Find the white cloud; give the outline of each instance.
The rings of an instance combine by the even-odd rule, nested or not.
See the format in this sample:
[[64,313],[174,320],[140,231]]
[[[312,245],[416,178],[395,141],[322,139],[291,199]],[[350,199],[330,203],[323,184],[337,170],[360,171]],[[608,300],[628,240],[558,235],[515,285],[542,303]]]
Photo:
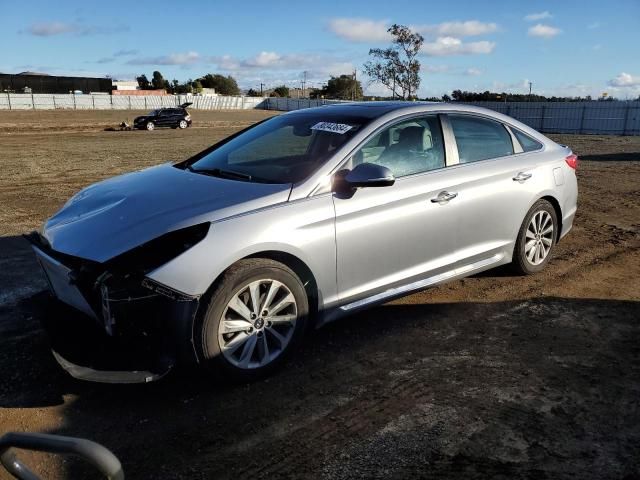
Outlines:
[[32,35],[45,37],[66,34],[86,35],[107,34],[111,34],[129,31],[129,27],[123,25],[107,26],[83,25],[75,23],[70,23],[53,21],[49,22],[34,23],[26,28],[25,32]]
[[369,42],[386,41],[390,40],[390,36],[387,31],[388,27],[388,23],[385,19],[380,21],[358,18],[335,18],[330,20],[328,26],[329,30],[338,36],[349,41],[358,42]]
[[444,36],[461,37],[482,35],[495,32],[498,28],[497,23],[487,23],[474,20],[462,21],[448,22],[432,25],[420,25],[412,26],[412,29],[425,35]]
[[46,22],[33,24],[28,27],[26,31],[32,35],[41,36],[51,36],[74,32],[78,31],[76,25],[61,22],[57,22]]
[[542,12],[529,14],[524,17],[524,20],[529,21],[538,21],[540,20],[552,18],[554,16],[548,11],[544,11]]
[[[360,18],[334,18],[329,21],[328,27],[331,32],[344,39],[354,42],[378,42],[389,41],[391,37],[387,30],[389,26],[389,22],[385,20],[375,20]],[[462,37],[482,35],[498,31],[498,25],[494,23],[483,22],[475,20],[461,21],[445,22],[436,24],[413,25],[409,28],[426,36],[453,37]]]
[[489,54],[494,50],[496,43],[488,41],[483,41],[464,43],[460,39],[453,37],[438,37],[435,42],[428,42],[423,44],[422,49],[422,53],[429,56],[446,56],[453,55],[476,54]]
[[587,26],[588,29],[597,29],[601,26],[600,22],[595,22],[588,25]]
[[562,32],[562,30],[558,28],[549,25],[541,24],[537,24],[534,26],[529,28],[528,35],[534,37],[539,37],[549,39],[554,37]]
[[635,87],[640,86],[640,76],[634,76],[628,73],[622,72],[614,78],[608,81],[608,86],[619,87]]
[[529,87],[529,79],[523,79],[523,80],[510,83],[495,81],[492,83],[491,90],[499,92],[509,92],[514,93],[515,90],[518,93],[528,93]]
[[201,56],[197,52],[191,51],[184,53],[173,53],[165,56],[149,57],[141,57],[133,58],[125,63],[129,65],[191,65],[197,63],[201,60]]
[[465,70],[464,74],[470,76],[477,76],[482,74],[483,73],[482,70],[475,68],[469,68]]
[[138,49],[122,49],[113,53],[114,57],[134,55],[138,53]]
[[447,65],[421,65],[421,70],[428,73],[445,73],[450,71],[450,67]]
[[202,62],[212,64],[225,73],[231,74],[239,78],[241,82],[247,83],[264,81],[269,84],[282,83],[294,83],[299,84],[303,70],[307,72],[307,85],[318,84],[326,81],[328,76],[335,76],[352,73],[355,67],[352,62],[342,58],[324,54],[305,53],[282,54],[275,52],[263,51],[251,57],[245,58],[239,58],[228,55],[204,58]]
[[274,52],[269,52],[263,51],[254,57],[245,61],[246,64],[250,66],[261,67],[270,66],[282,61],[283,59],[281,56]]

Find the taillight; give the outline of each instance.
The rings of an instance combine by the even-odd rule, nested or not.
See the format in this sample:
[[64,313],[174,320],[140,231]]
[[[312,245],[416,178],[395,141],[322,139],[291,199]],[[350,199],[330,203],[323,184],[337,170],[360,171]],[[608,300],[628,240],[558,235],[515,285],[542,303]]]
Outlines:
[[565,158],[566,163],[572,168],[572,169],[577,170],[579,163],[579,159],[577,155],[573,154],[571,154]]

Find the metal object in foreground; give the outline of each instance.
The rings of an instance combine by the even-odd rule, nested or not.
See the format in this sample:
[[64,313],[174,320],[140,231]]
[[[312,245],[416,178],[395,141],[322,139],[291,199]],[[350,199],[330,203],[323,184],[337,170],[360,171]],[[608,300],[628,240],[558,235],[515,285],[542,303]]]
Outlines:
[[124,473],[120,462],[110,450],[95,442],[84,439],[47,434],[10,432],[0,438],[0,463],[13,476],[21,480],[39,480],[39,477],[23,464],[10,449],[14,448],[60,454],[71,454],[79,456],[87,461],[99,470],[107,478],[113,480],[124,480]]

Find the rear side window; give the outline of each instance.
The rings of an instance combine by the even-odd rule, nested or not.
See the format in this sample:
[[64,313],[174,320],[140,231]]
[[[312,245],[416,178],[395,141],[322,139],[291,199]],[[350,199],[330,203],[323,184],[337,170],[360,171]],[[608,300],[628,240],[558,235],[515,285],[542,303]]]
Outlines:
[[512,129],[514,135],[520,144],[524,152],[529,152],[541,149],[543,145],[539,142],[531,137],[513,128]]
[[448,115],[457,145],[460,163],[467,163],[510,155],[514,153],[511,137],[505,127],[500,123],[488,119],[467,115]]

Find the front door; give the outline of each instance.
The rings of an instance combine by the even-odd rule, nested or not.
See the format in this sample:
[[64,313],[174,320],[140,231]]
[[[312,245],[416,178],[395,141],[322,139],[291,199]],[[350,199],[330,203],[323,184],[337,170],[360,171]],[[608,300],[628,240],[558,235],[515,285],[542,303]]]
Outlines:
[[397,123],[375,135],[349,159],[345,167],[352,168],[363,162],[377,163],[388,167],[397,179],[393,186],[360,188],[349,197],[335,193],[333,197],[336,214],[337,280],[341,302],[355,302],[377,295],[393,295],[394,289],[402,288],[443,272],[456,260],[455,250],[456,240],[455,236],[457,209],[455,195],[446,200],[445,195],[452,183],[451,174],[445,166],[444,144],[438,115],[426,115]]

